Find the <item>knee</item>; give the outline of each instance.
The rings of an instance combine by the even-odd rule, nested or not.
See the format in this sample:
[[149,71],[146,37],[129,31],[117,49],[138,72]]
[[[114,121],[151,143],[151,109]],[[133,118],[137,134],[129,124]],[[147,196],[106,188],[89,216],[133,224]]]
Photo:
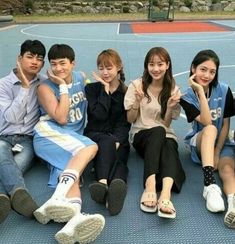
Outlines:
[[166,136],[166,131],[163,127],[159,126],[157,127],[152,128],[152,132],[151,137],[155,138],[153,139],[160,138],[165,138]]
[[86,148],[86,153],[89,154],[89,155],[91,159],[92,160],[96,155],[98,151],[98,145],[96,144],[92,144],[94,145],[91,145],[87,147]]
[[108,135],[104,137],[103,136],[102,140],[100,140],[98,144],[99,144],[99,146],[107,148],[114,147],[116,147],[116,141],[114,137]]
[[9,144],[7,142],[0,140],[0,150],[9,150]]
[[202,132],[202,136],[208,138],[216,138],[217,134],[217,128],[213,125],[208,125],[204,127]]
[[173,151],[178,152],[178,144],[175,140],[171,138],[167,138],[166,143],[167,148],[173,152]]
[[4,141],[0,141],[0,159],[6,158],[9,153],[12,153],[11,146],[11,145]]
[[98,146],[99,145],[95,144],[91,146],[91,148],[94,154],[96,154],[98,151]]
[[234,177],[234,167],[229,163],[225,163],[219,167],[219,173],[221,178],[223,179],[227,179],[233,177]]

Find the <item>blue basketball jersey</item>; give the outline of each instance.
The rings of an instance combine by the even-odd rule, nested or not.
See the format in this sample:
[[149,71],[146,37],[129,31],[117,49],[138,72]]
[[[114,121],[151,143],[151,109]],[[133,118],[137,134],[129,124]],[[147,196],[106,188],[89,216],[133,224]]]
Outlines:
[[[218,83],[216,87],[212,87],[211,94],[209,98],[208,97],[208,102],[211,114],[212,120],[213,125],[217,128],[219,134],[222,128],[224,116],[224,112],[226,100],[226,96],[228,91],[228,85],[227,85],[223,83]],[[186,92],[186,94],[181,98],[184,100],[189,103],[193,105],[199,110],[200,110],[199,98],[197,96],[191,87],[189,87]],[[185,143],[190,145],[190,141],[193,136],[197,133],[202,130],[204,126],[200,123],[195,120],[192,123],[192,129],[187,134],[185,138]],[[230,144],[230,142],[226,140],[226,144]]]
[[[85,96],[84,85],[84,78],[81,73],[82,72],[73,72],[72,75],[72,82],[70,87],[68,84],[68,89],[70,102],[70,106],[68,118],[68,121],[66,125],[60,126],[63,128],[75,131],[80,134],[82,135],[86,120],[87,100]],[[60,98],[59,86],[48,79],[43,82],[43,83],[47,84],[53,91],[59,102]],[[56,122],[55,120],[50,117],[49,116],[43,108],[44,107],[40,106],[41,116],[40,120],[47,120],[51,121]]]

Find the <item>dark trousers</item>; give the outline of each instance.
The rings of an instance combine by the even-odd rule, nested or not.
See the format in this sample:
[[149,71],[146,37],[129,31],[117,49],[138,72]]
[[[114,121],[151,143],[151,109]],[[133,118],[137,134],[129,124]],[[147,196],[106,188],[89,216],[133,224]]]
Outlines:
[[183,169],[181,163],[178,152],[178,145],[175,140],[170,138],[166,138],[166,132],[164,128],[159,126],[150,129],[142,130],[135,134],[133,144],[133,146],[141,157],[144,159],[144,172],[143,183],[145,189],[145,183],[147,178],[152,174],[156,174],[156,184],[157,190],[162,189],[162,179],[166,177],[171,177],[174,181],[173,190],[180,193],[181,186],[185,179],[185,174]]
[[97,180],[103,179],[107,179],[109,183],[114,179],[121,179],[127,182],[128,171],[127,162],[130,150],[130,146],[128,140],[125,144],[121,144],[117,150],[116,147],[116,140],[111,134],[99,133],[94,133],[90,132],[86,135],[98,144],[98,152],[94,160],[94,166]]

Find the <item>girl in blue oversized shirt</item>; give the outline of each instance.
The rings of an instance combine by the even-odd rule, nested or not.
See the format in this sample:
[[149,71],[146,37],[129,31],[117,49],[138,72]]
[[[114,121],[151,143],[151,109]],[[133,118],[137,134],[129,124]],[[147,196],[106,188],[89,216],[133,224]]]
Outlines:
[[191,152],[191,157],[194,162],[202,164],[204,177],[204,183],[203,196],[206,201],[206,206],[209,211],[214,212],[224,211],[225,207],[220,187],[216,183],[214,172],[217,168],[223,183],[223,188],[228,200],[228,209],[223,222],[229,227],[235,228],[235,176],[234,145],[229,141],[228,136],[230,124],[230,117],[234,115],[233,100],[232,92],[227,84],[218,82],[218,73],[220,61],[216,53],[211,50],[202,50],[194,58],[191,65],[189,82],[190,86],[187,90],[185,95],[181,97],[181,104],[185,111],[188,122],[192,122],[192,128],[185,138],[185,142],[190,146]]

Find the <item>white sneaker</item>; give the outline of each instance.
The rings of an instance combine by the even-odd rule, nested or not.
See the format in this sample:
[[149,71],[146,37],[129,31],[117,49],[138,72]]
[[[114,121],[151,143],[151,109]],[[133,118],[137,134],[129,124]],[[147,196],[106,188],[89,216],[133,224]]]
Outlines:
[[59,199],[51,198],[33,213],[35,217],[38,221],[39,222],[43,224],[47,224],[50,220],[54,220],[56,222],[66,222],[70,220],[76,213],[77,211],[76,204],[71,203],[67,198]]
[[217,212],[224,211],[225,209],[224,200],[223,202],[222,194],[221,190],[219,186],[215,184],[212,184],[208,186],[204,186],[203,195],[206,201],[206,206],[209,211],[213,212]]
[[227,227],[231,228],[235,228],[235,195],[234,193],[233,198],[231,204],[229,204],[229,208],[224,218],[224,222]]
[[80,244],[93,242],[101,232],[104,227],[105,223],[105,220],[103,216],[99,214],[94,214],[90,215],[81,213],[77,213],[60,231],[56,233],[55,238],[60,244],[73,244],[77,242]]
[[48,201],[41,206],[41,207],[34,211],[34,213],[33,213],[37,221],[42,224],[47,224],[50,220],[50,219],[46,214],[45,209],[46,205],[48,202]]

